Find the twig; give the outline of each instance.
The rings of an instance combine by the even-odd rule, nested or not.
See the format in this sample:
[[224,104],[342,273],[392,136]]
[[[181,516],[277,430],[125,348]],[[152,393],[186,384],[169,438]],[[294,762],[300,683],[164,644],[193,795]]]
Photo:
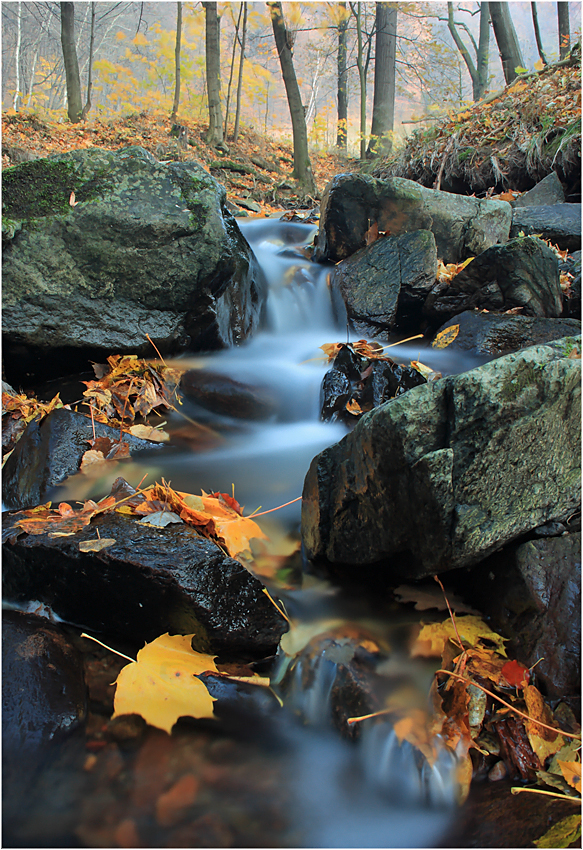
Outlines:
[[146,336],[148,340],[158,355],[159,359],[160,359],[164,366],[166,366],[166,364],[160,352],[152,340],[148,333],[146,333]]
[[436,574],[433,577],[435,581],[439,584],[442,590],[454,629],[462,652],[465,652],[464,647],[460,636],[458,631],[457,626],[454,615],[447,597],[445,591],[444,586]]
[[559,728],[553,727],[538,720],[519,710],[498,696],[476,682],[450,671],[440,669],[435,672],[436,675],[441,673],[458,679],[466,683],[478,688],[491,697],[504,705],[512,711],[529,721],[563,736],[577,740],[581,740],[581,735],[571,734]]
[[554,797],[578,804],[581,804],[581,797],[572,797],[565,794],[561,794],[540,789],[521,787],[512,787],[510,790],[513,795],[523,792],[536,793]]
[[260,512],[261,513],[254,512],[246,518],[253,518],[267,514],[281,509],[298,501],[302,500],[301,496],[290,501],[272,509]]
[[291,621],[281,608],[279,607],[270,594],[268,590],[264,587],[261,591],[266,594],[266,595],[280,614],[288,623],[291,628],[292,624]]
[[136,663],[136,659],[134,659],[110,647],[96,638],[83,632],[80,636],[89,639],[99,644],[111,652],[116,654],[126,659],[131,662]]

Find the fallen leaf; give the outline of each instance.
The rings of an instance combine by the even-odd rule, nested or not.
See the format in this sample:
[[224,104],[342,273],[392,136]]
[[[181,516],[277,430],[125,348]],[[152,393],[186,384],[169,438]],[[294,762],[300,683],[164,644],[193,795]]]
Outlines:
[[[415,610],[427,610],[432,609],[443,610],[447,610],[447,604],[444,599],[443,594],[438,588],[428,587],[418,587],[406,585],[400,585],[393,592],[398,597],[401,602],[406,603],[415,602]],[[454,594],[448,592],[448,599],[453,610],[458,614],[466,613],[477,614],[477,611],[468,606],[458,597]]]
[[170,440],[170,435],[162,429],[147,425],[134,425],[128,429],[131,434],[142,439],[158,442],[165,442]]
[[195,652],[191,647],[192,634],[171,636],[167,633],[146,644],[137,654],[137,661],[129,664],[123,668],[117,678],[114,700],[114,718],[124,714],[139,714],[151,725],[164,730],[169,733],[180,716],[191,716],[197,718],[214,718],[213,705],[215,700],[209,693],[205,685],[197,676],[205,672],[218,672],[213,656]]
[[429,376],[434,374],[434,370],[417,360],[410,361],[410,365],[420,373],[424,378],[428,379]]
[[356,400],[352,399],[346,404],[345,408],[348,412],[354,415],[360,415],[364,412]]
[[525,721],[525,727],[532,748],[540,762],[540,766],[543,767],[548,756],[557,753],[565,744],[565,740],[559,732],[540,725],[541,722],[549,726],[553,726],[553,716],[549,708],[544,701],[542,695],[534,685],[526,685],[523,692],[529,716],[540,723],[534,723],[530,721]]
[[509,686],[522,688],[529,682],[530,674],[530,670],[516,660],[509,660],[503,666],[501,672]]
[[578,841],[581,836],[581,814],[574,814],[566,817],[551,827],[541,838],[532,842],[539,848],[565,848]]
[[149,513],[139,521],[140,523],[162,528],[170,524],[174,524],[176,523],[183,524],[183,520],[175,513],[171,511],[156,511],[158,512]]
[[558,760],[558,765],[560,766],[563,776],[569,785],[574,788],[577,792],[581,793],[581,762],[567,762]]
[[97,538],[93,540],[80,541],[79,546],[79,550],[82,552],[98,552],[115,544],[116,540],[112,538]]
[[[457,643],[457,635],[450,617],[442,623],[434,623],[423,626],[410,652],[413,657],[420,655],[425,656],[442,656],[446,643],[450,640]],[[456,617],[457,630],[462,640],[471,647],[484,640],[492,642],[499,653],[506,656],[504,645],[506,639],[494,632],[478,617],[474,615],[465,615]]]
[[447,328],[437,334],[432,344],[432,348],[442,349],[447,347],[455,340],[459,333],[460,326],[457,324]]

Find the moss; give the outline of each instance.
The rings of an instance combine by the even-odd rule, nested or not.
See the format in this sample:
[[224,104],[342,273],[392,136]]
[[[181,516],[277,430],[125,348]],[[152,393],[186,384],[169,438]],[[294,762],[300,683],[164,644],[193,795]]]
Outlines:
[[562,357],[569,358],[575,351],[575,354],[581,354],[581,337],[566,337],[560,341],[560,351]]
[[75,192],[75,198],[77,202],[87,201],[102,194],[107,187],[106,169],[103,169],[86,182],[78,175],[75,163],[59,160],[41,159],[22,164],[5,170],[2,182],[3,192],[2,203],[3,217],[18,221],[28,221],[51,215],[68,215],[71,211],[70,200],[71,192]]
[[527,388],[533,386],[538,390],[541,375],[544,370],[544,364],[530,362],[523,365],[519,373],[512,377],[505,380],[500,390],[500,397],[505,401],[516,400],[523,392]]

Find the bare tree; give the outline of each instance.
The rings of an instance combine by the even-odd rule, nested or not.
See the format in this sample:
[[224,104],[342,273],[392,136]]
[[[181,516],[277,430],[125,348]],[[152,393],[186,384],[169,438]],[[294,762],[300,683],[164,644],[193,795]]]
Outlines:
[[209,127],[206,136],[207,143],[216,147],[224,145],[222,113],[220,93],[220,21],[217,10],[217,3],[209,0],[203,0],[203,5],[205,9],[206,33],[205,46],[207,90],[208,95]]
[[[484,94],[488,79],[489,49],[489,28],[490,14],[489,3],[484,0],[480,4],[480,19],[479,40],[477,45],[468,27],[463,22],[455,21],[453,3],[448,1],[448,29],[466,65],[472,81],[473,97],[474,102],[480,100]],[[475,61],[462,39],[458,28],[464,29],[469,38],[475,54]]]
[[376,35],[373,110],[370,141],[367,153],[369,157],[389,153],[392,148],[392,133],[394,128],[395,96],[396,43],[398,4],[393,2],[376,2]]
[[540,31],[537,7],[537,2],[531,2],[531,11],[536,42],[539,56],[544,65],[548,64],[546,57],[544,53]]
[[94,54],[95,22],[96,10],[96,6],[95,2],[91,2],[91,16],[90,37],[90,41],[88,63],[88,70],[87,87],[86,102],[82,112],[81,119],[85,119],[91,107],[92,74]]
[[512,20],[508,2],[489,2],[490,14],[503,68],[504,76],[508,85],[517,77],[516,67],[525,67],[515,29]]
[[180,77],[181,69],[181,45],[182,23],[182,2],[178,0],[177,5],[177,18],[176,29],[175,52],[175,84],[173,106],[171,116],[171,121],[176,123],[178,110],[180,99],[180,87],[181,81]]
[[294,167],[292,175],[307,193],[313,196],[318,192],[313,175],[308,151],[307,132],[304,109],[295,72],[292,54],[290,45],[293,41],[287,30],[280,2],[268,2],[274,35],[287,96],[292,124],[294,157]]
[[240,120],[243,70],[245,56],[247,27],[247,16],[248,8],[247,3],[243,3],[244,9],[243,16],[240,57],[239,63],[238,78],[236,101],[236,108],[235,121],[233,135],[233,141],[235,144],[238,140]]
[[75,41],[74,16],[74,4],[70,2],[60,2],[61,16],[61,40],[66,78],[67,108],[69,120],[73,123],[77,123],[81,120],[82,106],[80,80],[76,46]]

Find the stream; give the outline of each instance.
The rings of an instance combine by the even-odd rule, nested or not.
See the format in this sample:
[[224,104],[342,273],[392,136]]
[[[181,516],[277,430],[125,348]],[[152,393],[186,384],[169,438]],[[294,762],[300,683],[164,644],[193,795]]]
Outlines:
[[[348,340],[344,306],[331,301],[328,280],[331,266],[312,264],[303,252],[317,232],[315,226],[269,220],[238,221],[262,268],[270,288],[261,330],[243,346],[207,354],[188,354],[176,361],[183,368],[211,370],[257,388],[273,403],[273,414],[261,422],[214,414],[187,399],[181,412],[214,434],[208,446],[197,449],[172,445],[151,461],[127,461],[104,481],[72,478],[52,497],[67,501],[106,493],[119,473],[135,486],[146,471],[149,475],[146,484],[165,478],[175,490],[198,494],[201,490],[233,493],[247,514],[276,507],[301,497],[304,478],[313,456],[345,435],[345,425],[320,421],[320,387],[327,365],[320,345]],[[342,658],[324,654],[297,662],[284,696],[287,712],[282,712],[288,794],[287,814],[296,827],[293,844],[308,847],[436,847],[452,820],[456,800],[455,756],[443,748],[432,768],[409,743],[400,744],[390,721],[365,721],[358,742],[343,741],[330,722],[330,698]],[[305,624],[331,619],[362,624],[391,646],[390,654],[374,674],[401,684],[404,680],[422,701],[426,697],[436,664],[408,659],[407,632],[421,617],[409,608],[396,612],[381,604],[373,608],[325,583],[309,577],[302,587],[273,587],[293,618]],[[478,360],[430,348],[424,339],[393,348],[391,356],[407,364],[413,358],[445,374],[458,373],[478,365]],[[297,501],[257,520],[286,556],[298,546],[301,502]],[[181,416],[172,413],[167,429],[180,428]],[[275,660],[283,677],[286,658]],[[282,837],[280,846],[288,846],[291,839]],[[306,688],[305,665],[311,665]]]

